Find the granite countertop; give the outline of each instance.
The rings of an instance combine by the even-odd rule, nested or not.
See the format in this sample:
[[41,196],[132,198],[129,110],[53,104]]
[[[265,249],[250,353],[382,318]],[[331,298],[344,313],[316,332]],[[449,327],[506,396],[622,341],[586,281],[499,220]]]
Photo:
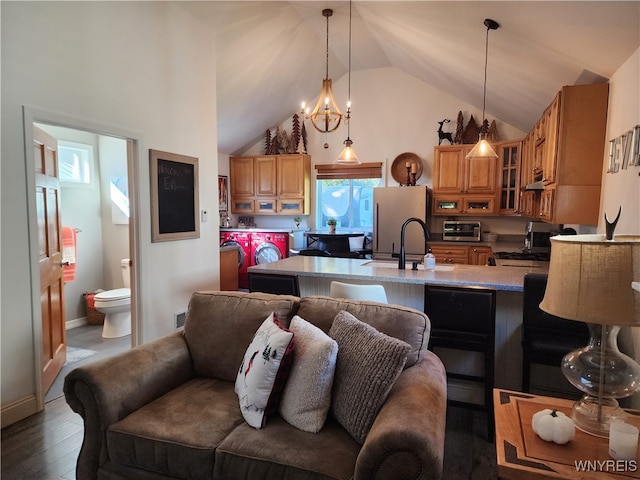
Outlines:
[[348,281],[349,279],[393,283],[422,284],[446,284],[466,286],[481,286],[506,291],[523,291],[523,278],[525,273],[545,273],[547,268],[481,266],[456,264],[452,265],[437,264],[435,271],[425,271],[423,265],[419,265],[419,270],[411,270],[411,262],[407,263],[407,269],[401,270],[397,268],[397,263],[377,260],[303,256],[294,256],[275,262],[248,267],[250,271],[279,274],[293,274],[303,277],[322,277]]

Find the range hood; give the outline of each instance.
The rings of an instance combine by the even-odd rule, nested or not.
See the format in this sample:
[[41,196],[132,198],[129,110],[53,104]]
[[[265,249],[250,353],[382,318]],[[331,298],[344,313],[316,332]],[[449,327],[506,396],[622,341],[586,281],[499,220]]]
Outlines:
[[532,190],[544,190],[544,185],[542,180],[540,180],[526,185],[525,190],[529,191]]

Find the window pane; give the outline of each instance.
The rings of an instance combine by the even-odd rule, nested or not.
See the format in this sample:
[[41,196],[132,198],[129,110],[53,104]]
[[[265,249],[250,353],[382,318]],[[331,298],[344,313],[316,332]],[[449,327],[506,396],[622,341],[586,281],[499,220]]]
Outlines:
[[63,182],[89,185],[91,182],[91,155],[92,147],[88,145],[65,145],[61,143],[58,146],[59,174],[59,180]]
[[338,228],[372,229],[373,225],[373,188],[380,185],[381,179],[376,178],[372,179],[354,179],[318,180],[316,191],[317,195],[316,208],[316,225],[320,228],[326,226],[326,221],[330,218],[336,218]]

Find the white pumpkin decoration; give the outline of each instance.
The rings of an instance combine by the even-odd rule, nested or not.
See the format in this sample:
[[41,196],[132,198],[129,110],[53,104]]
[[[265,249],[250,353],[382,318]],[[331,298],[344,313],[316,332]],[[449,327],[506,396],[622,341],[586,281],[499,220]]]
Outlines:
[[563,413],[554,409],[545,409],[534,414],[532,418],[532,428],[534,432],[544,440],[549,442],[553,442],[557,444],[565,444],[574,438],[575,434],[575,426],[572,420]]

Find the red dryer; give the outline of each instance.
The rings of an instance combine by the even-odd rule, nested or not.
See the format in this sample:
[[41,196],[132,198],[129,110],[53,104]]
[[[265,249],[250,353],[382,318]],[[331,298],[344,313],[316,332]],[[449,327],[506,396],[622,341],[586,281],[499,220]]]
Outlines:
[[285,258],[289,256],[289,233],[265,232],[253,232],[251,238],[251,265],[255,265],[273,262]]
[[237,248],[239,257],[238,268],[238,284],[239,288],[248,288],[248,277],[247,270],[250,265],[251,259],[251,234],[247,232],[227,231],[220,231],[220,246],[233,246]]

